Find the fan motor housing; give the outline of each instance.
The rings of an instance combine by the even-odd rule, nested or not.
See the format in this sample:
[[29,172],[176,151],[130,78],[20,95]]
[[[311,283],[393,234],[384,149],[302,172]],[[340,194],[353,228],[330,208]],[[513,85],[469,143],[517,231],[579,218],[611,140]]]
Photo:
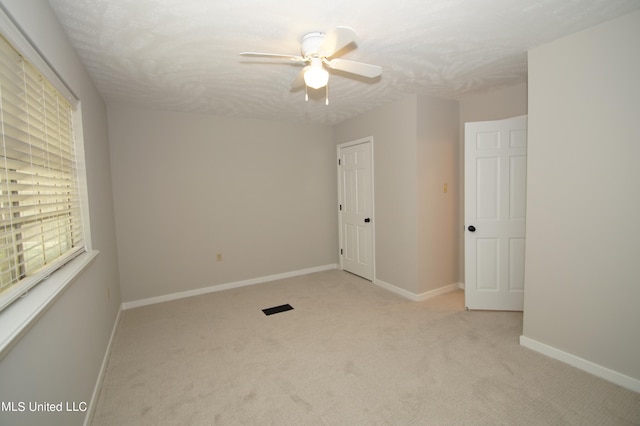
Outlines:
[[302,56],[306,58],[316,56],[316,58],[319,54],[319,49],[325,37],[325,33],[321,32],[313,32],[305,34],[302,39],[301,50]]

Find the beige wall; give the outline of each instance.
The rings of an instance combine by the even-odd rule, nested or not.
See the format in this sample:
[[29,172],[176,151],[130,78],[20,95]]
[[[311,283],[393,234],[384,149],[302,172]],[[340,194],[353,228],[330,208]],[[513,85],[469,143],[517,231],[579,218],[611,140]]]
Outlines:
[[[418,279],[416,292],[420,294],[460,282],[458,268],[459,262],[459,202],[458,195],[460,191],[459,171],[459,137],[458,133],[459,105],[457,101],[443,100],[425,96],[418,96],[417,176],[418,182],[416,197],[418,212],[417,226],[418,244]],[[446,183],[448,192],[443,192]]]
[[485,121],[498,120],[527,114],[527,84],[523,83],[507,87],[498,88],[493,90],[465,96],[460,99],[460,114],[461,130],[466,122]]
[[[376,278],[417,295],[461,281],[461,180],[458,102],[413,95],[376,109],[333,127],[293,125],[274,122],[135,110],[118,104],[109,108],[109,118],[123,301],[132,301],[337,262],[337,213],[332,211],[337,199],[335,193],[335,145],[369,136],[374,136],[376,251]],[[467,117],[481,117],[485,109],[475,109],[473,105],[492,105],[491,110],[502,116],[527,104],[525,85],[467,98]],[[171,231],[171,241],[155,230],[169,228],[174,217],[181,214],[184,203],[175,207],[166,199],[172,195],[194,207],[185,228]],[[291,211],[283,207],[292,201],[287,192],[301,194],[304,202]],[[334,143],[329,150],[325,142],[333,130]],[[317,243],[305,250],[305,237]],[[223,262],[215,262],[216,253],[223,253]],[[174,259],[159,266],[156,259]],[[144,164],[145,172],[140,179],[139,164]],[[301,179],[290,179],[291,174],[307,181],[303,189]],[[296,247],[291,256],[286,255],[288,247]],[[179,172],[166,172],[182,165]],[[444,182],[449,192],[443,193]]]
[[386,105],[334,126],[334,140],[337,145],[373,135],[374,157],[374,199],[376,278],[415,294],[417,290],[417,236],[416,232],[417,220],[417,164],[416,160],[417,144],[417,96],[408,96],[403,99]]
[[525,275],[524,336],[640,381],[640,308],[640,283],[638,266],[640,233],[638,222],[640,215],[640,128],[638,121],[640,114],[640,56],[638,48],[640,37],[640,11],[534,49],[529,53],[529,136],[526,271]]
[[[421,96],[411,95],[342,123],[334,127],[334,141],[338,144],[371,136],[374,140],[374,177],[376,272],[375,279],[402,289],[416,296],[457,282],[457,239],[455,224],[458,209],[456,195],[457,177],[458,105],[456,101],[447,101]],[[452,191],[443,195],[442,185],[447,181]]]
[[[0,401],[14,401],[57,402],[61,401],[90,402],[120,304],[120,299],[108,143],[106,108],[62,30],[46,0],[2,0],[3,6],[81,100],[88,186],[91,229],[93,248],[101,252],[93,263],[76,279],[0,362]],[[0,424],[23,425],[65,425],[82,424],[85,414],[68,412],[53,414],[0,412]],[[108,289],[110,300],[105,296]]]
[[[224,118],[205,115],[149,111],[109,105],[109,126],[123,301],[127,302],[239,281],[337,263],[337,188],[335,166],[335,151],[329,127],[270,121]],[[222,261],[215,260],[218,253],[222,254]]]

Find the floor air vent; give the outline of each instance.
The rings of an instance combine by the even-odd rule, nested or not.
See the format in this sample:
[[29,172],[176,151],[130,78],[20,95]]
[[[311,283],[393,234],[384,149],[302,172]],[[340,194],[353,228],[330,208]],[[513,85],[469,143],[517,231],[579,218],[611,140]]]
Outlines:
[[282,305],[264,309],[262,310],[265,315],[271,315],[291,310],[293,310],[292,306],[288,304],[284,304],[286,305]]

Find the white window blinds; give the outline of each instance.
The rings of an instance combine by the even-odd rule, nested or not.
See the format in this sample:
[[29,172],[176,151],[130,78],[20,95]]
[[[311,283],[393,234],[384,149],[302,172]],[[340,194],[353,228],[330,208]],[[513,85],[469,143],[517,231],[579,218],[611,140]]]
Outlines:
[[0,36],[0,118],[1,130],[0,165],[0,310],[84,249],[80,201],[79,197],[72,117],[73,109],[61,94],[28,62],[5,40],[5,39]]

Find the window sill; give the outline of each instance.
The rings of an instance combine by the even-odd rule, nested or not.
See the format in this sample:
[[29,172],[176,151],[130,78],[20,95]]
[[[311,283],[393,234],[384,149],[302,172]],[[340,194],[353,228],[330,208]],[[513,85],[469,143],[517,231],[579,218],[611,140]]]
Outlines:
[[0,361],[38,320],[80,273],[88,266],[99,253],[98,251],[91,251],[80,255],[55,272],[47,279],[30,290],[26,296],[15,301],[0,313]]

